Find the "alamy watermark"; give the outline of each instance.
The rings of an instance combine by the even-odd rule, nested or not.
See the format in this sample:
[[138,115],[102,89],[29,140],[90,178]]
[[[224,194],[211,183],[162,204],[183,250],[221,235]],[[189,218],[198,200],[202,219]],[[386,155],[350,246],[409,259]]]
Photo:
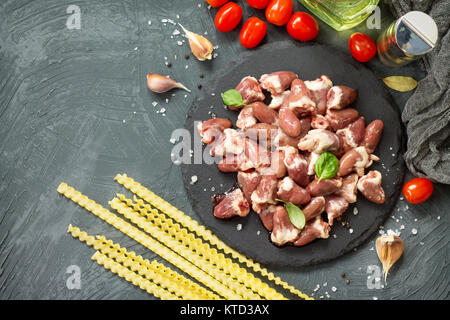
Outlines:
[[69,290],[73,290],[75,289],[77,290],[81,289],[81,270],[79,266],[75,265],[69,265],[66,270],[66,274],[70,274],[66,281],[66,286]]
[[66,25],[67,29],[77,29],[77,30],[81,29],[81,11],[79,6],[75,5],[71,5],[67,7],[66,12],[66,13],[71,15],[66,19]]
[[381,9],[377,6],[376,6],[372,15],[369,16],[366,21],[366,25],[368,29],[377,29],[377,30],[381,29]]
[[368,289],[379,289],[383,288],[382,281],[382,272],[380,267],[376,265],[368,265],[367,268],[366,273],[370,275],[368,275],[366,284]]

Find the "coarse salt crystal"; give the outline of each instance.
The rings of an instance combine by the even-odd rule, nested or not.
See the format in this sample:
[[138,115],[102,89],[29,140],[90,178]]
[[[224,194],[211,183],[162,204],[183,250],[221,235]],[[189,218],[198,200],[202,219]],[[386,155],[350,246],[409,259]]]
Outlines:
[[413,228],[411,231],[412,234],[415,235],[419,232],[418,231],[416,228]]
[[335,292],[337,291],[337,288],[333,286],[331,289],[334,293]]
[[357,215],[358,213],[358,208],[356,207],[354,207],[353,212],[354,215]]
[[171,138],[169,141],[171,142],[169,143],[175,144],[176,140],[175,138]]
[[161,108],[159,111],[161,112],[159,113],[165,113],[166,111],[166,109],[165,108]]
[[257,232],[257,235],[261,235],[259,234],[261,233],[259,229]]
[[173,35],[179,35],[180,33],[181,32],[177,29],[175,29],[172,34]]
[[180,46],[184,45],[183,44],[183,42],[179,40],[178,39],[177,44]]
[[237,224],[236,228],[238,231],[242,230],[242,224],[238,223],[240,224]]
[[353,233],[353,229],[351,227],[349,230],[350,235],[351,234]]
[[198,177],[196,175],[192,175],[194,176],[191,176],[191,182],[190,183],[191,185],[197,182],[198,181]]

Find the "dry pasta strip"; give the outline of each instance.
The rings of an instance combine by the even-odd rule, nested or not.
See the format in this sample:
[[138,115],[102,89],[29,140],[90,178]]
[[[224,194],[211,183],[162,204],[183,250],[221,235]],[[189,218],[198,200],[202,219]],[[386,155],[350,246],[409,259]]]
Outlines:
[[200,300],[204,300],[221,299],[217,295],[194,282],[184,277],[184,276],[156,261],[151,262],[139,255],[136,255],[134,251],[129,252],[111,240],[107,240],[104,236],[90,236],[85,232],[69,224],[68,231],[72,236],[89,245],[98,251],[126,267],[137,273],[141,276],[159,285],[163,288],[183,299]]
[[239,253],[227,245],[210,231],[187,215],[143,186],[138,182],[124,174],[119,174],[113,179],[144,200],[163,212],[176,221],[188,229],[233,257],[250,268],[287,290],[305,300],[314,300],[310,297],[273,274],[259,264]]
[[117,262],[103,254],[98,251],[90,258],[107,269],[130,282],[136,286],[149,293],[163,300],[182,300],[177,295],[173,294],[167,290],[150,281],[130,270],[126,267]]
[[[108,203],[114,209],[153,237],[186,259],[190,261],[198,267],[231,289],[243,299],[252,300],[259,300],[262,298],[244,286],[233,276],[231,268],[224,269],[222,265],[209,260],[210,256],[200,248],[201,244],[195,245],[196,239],[185,238],[188,234],[182,234],[182,237],[178,237],[174,238],[171,234],[170,230],[170,226],[163,229],[158,228],[155,224],[149,222],[143,217],[125,204],[121,202],[117,197]],[[165,224],[159,220],[158,224]],[[241,273],[246,272],[242,268]],[[195,243],[190,244],[191,240]],[[238,269],[240,267],[236,265]]]
[[103,207],[63,182],[58,187],[57,191],[73,201],[122,232],[146,247],[194,278],[198,281],[227,299],[235,300],[239,300],[240,296],[236,294],[230,289],[179,255],[138,229],[122,219],[118,217]]
[[222,253],[218,253],[216,249],[211,247],[207,242],[203,242],[202,239],[197,237],[179,224],[168,218],[163,214],[159,213],[157,209],[152,208],[141,200],[134,197],[135,202],[130,199],[127,199],[124,195],[118,194],[118,198],[113,199],[114,205],[111,206],[117,205],[117,201],[121,201],[137,213],[144,217],[146,221],[160,228],[166,234],[187,247],[195,254],[201,259],[207,263],[212,264],[218,272],[227,274],[226,276],[236,280],[241,286],[245,286],[267,299],[285,299],[285,297],[237,264],[230,259],[225,257]]

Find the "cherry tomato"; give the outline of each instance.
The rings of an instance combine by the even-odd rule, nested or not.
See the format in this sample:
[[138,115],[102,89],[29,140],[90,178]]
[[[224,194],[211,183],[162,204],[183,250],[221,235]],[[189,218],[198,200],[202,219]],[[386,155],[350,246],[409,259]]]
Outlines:
[[414,178],[406,183],[403,188],[403,193],[406,200],[412,204],[416,204],[421,203],[425,201],[430,197],[433,192],[433,185],[431,181],[426,178]]
[[297,12],[292,15],[289,21],[287,26],[287,30],[290,35],[297,40],[304,41],[308,41],[314,39],[317,35],[319,31],[319,27],[317,22],[312,16],[307,13],[303,12]]
[[351,53],[356,60],[360,62],[366,62],[370,60],[375,56],[376,52],[376,46],[374,42],[371,38],[366,35],[362,33],[355,33],[350,36],[349,41],[349,48]]
[[254,8],[258,9],[262,9],[266,8],[270,0],[247,0],[248,5]]
[[242,45],[246,48],[253,48],[257,46],[262,40],[265,36],[267,31],[267,26],[265,22],[256,17],[250,17],[245,23],[240,33],[240,41]]
[[234,29],[239,23],[242,17],[242,8],[237,4],[233,2],[229,2],[221,7],[217,13],[215,17],[215,25],[218,30],[222,32],[228,32]]
[[293,0],[271,0],[268,5],[265,12],[266,18],[268,22],[274,24],[278,26],[282,26],[289,22],[293,9]]
[[205,0],[207,3],[213,7],[219,7],[223,5],[224,4],[230,0]]

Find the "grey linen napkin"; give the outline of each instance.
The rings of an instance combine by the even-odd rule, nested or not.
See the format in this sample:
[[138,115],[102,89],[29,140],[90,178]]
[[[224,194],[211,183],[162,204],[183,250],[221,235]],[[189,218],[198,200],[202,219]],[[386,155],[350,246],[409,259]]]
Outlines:
[[404,157],[408,169],[417,176],[425,176],[436,182],[450,184],[450,90],[449,86],[450,78],[450,35],[449,31],[450,19],[450,0],[386,0],[394,15],[398,17],[412,10],[422,11],[432,16],[438,26],[439,34],[439,44],[428,54],[422,60],[422,66],[427,72],[427,76],[420,82],[414,93],[407,102],[402,114],[402,119],[406,126],[408,139],[407,144],[407,150]]

